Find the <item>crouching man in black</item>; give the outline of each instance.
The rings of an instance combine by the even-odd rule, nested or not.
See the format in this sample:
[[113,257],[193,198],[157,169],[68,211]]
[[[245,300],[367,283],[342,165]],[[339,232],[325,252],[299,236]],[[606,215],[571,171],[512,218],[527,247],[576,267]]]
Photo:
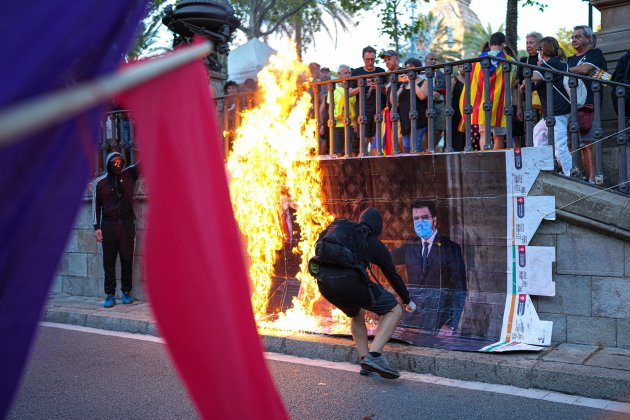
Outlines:
[[[361,262],[363,273],[356,269],[320,263],[317,282],[321,295],[351,318],[351,331],[360,359],[362,375],[368,375],[370,371],[376,372],[384,378],[395,379],[401,375],[389,366],[387,359],[381,354],[384,346],[389,340],[402,316],[402,309],[394,296],[377,283],[370,281],[365,271],[369,263],[377,264],[405,305],[410,303],[409,294],[402,278],[397,273],[389,252],[386,247],[379,239],[383,226],[382,215],[374,208],[368,208],[360,215],[360,223],[369,229],[365,248],[356,252],[358,258]],[[368,353],[368,335],[365,319],[365,309],[382,317],[379,323],[375,337]]]

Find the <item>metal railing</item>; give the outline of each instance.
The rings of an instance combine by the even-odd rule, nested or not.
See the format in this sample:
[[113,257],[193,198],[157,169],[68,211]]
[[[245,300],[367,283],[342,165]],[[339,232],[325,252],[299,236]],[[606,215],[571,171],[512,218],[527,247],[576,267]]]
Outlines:
[[[569,77],[571,111],[568,127],[573,165],[571,172],[572,177],[579,178],[583,164],[578,157],[579,143],[579,127],[577,117],[577,96],[576,89],[579,79],[590,81],[594,99],[593,140],[590,147],[595,147],[595,182],[599,185],[604,185],[602,142],[605,138],[601,123],[602,107],[602,92],[604,84],[614,87],[618,105],[618,113],[616,134],[618,158],[618,174],[617,191],[629,193],[626,148],[627,142],[625,110],[625,89],[629,89],[630,85],[559,71],[496,57],[478,57],[444,64],[399,70],[392,72],[352,77],[330,81],[311,83],[314,90],[314,108],[319,110],[320,89],[327,88],[329,116],[327,123],[330,139],[329,154],[333,154],[334,139],[336,134],[334,128],[338,122],[335,118],[334,90],[339,86],[343,89],[344,107],[344,155],[349,156],[353,122],[349,117],[350,84],[354,81],[359,89],[358,118],[359,156],[367,155],[365,129],[369,116],[376,124],[376,147],[378,156],[383,156],[382,110],[388,105],[382,103],[381,95],[376,95],[377,102],[375,115],[371,116],[365,114],[366,80],[371,79],[376,82],[376,92],[380,92],[387,86],[387,91],[397,92],[399,85],[398,75],[406,73],[411,84],[422,74],[428,82],[427,109],[426,113],[428,130],[427,152],[436,152],[434,130],[437,114],[433,101],[434,80],[437,70],[444,71],[446,85],[444,114],[445,122],[445,145],[443,152],[452,152],[454,106],[453,101],[451,76],[455,66],[463,65],[465,85],[464,105],[462,114],[465,124],[466,151],[472,151],[472,129],[471,74],[474,63],[479,62],[483,70],[484,83],[482,108],[485,115],[485,149],[492,149],[490,116],[492,109],[490,98],[490,72],[486,71],[491,65],[491,61],[498,62],[504,74],[504,97],[503,113],[506,117],[507,148],[514,147],[512,134],[513,118],[511,80],[508,76],[519,67],[523,68],[525,91],[525,103],[524,118],[526,146],[533,146],[533,131],[536,115],[532,106],[532,74],[535,69],[543,75],[546,86],[548,114],[544,117],[548,132],[549,145],[554,145],[554,128],[556,121],[554,115],[553,75],[558,74]],[[397,95],[391,95],[391,125],[393,154],[400,154],[398,143],[398,129],[400,122]],[[409,89],[410,100],[411,152],[416,152],[416,130],[418,117],[414,89]]]
[[[360,156],[367,156],[366,125],[371,119],[375,124],[376,155],[384,156],[384,118],[382,112],[385,107],[390,111],[392,154],[402,154],[398,143],[400,120],[399,105],[397,95],[375,95],[376,108],[374,115],[366,115],[366,97],[370,78],[374,81],[373,87],[376,92],[398,91],[399,83],[398,76],[405,73],[412,84],[420,76],[428,80],[426,101],[427,133],[427,152],[437,153],[435,133],[437,114],[433,96],[435,76],[438,69],[445,74],[444,113],[445,124],[443,152],[453,152],[453,135],[457,125],[453,125],[454,110],[460,98],[453,98],[451,77],[455,67],[462,64],[464,74],[464,93],[462,115],[465,138],[464,151],[472,151],[472,127],[471,74],[474,63],[479,62],[483,70],[491,67],[491,60],[497,61],[506,76],[521,66],[525,88],[523,117],[525,141],[521,141],[521,147],[533,146],[533,130],[537,117],[532,104],[532,74],[536,69],[545,77],[548,115],[544,117],[548,132],[548,143],[553,146],[556,120],[554,115],[553,74],[569,76],[571,110],[568,126],[569,142],[571,146],[572,160],[571,177],[579,180],[584,166],[579,157],[579,128],[577,117],[577,91],[578,79],[590,80],[594,99],[593,140],[591,144],[595,151],[595,180],[598,185],[604,185],[603,140],[616,136],[617,149],[618,177],[615,187],[618,191],[626,194],[630,192],[627,170],[627,145],[628,139],[625,114],[625,92],[630,86],[618,83],[531,65],[501,58],[478,57],[439,65],[422,67],[321,82],[311,83],[314,116],[319,119],[320,101],[324,98],[320,94],[320,89],[326,89],[328,116],[327,121],[317,121],[327,126],[329,137],[328,149],[319,153],[333,155],[334,137],[343,132],[343,155],[350,156],[354,122],[350,117],[350,90],[356,83],[358,97],[356,122]],[[118,110],[106,113],[102,125],[101,152],[96,166],[102,171],[105,157],[109,152],[116,150],[124,154],[130,164],[135,163],[135,137],[132,123],[126,110]],[[229,153],[236,129],[240,126],[242,110],[256,106],[258,99],[257,92],[216,97],[219,121],[223,133],[225,157]],[[618,106],[617,128],[614,133],[605,137],[601,122],[603,85],[614,87]],[[484,78],[481,107],[485,115],[485,139],[486,149],[492,149],[490,114],[493,108],[490,98],[490,75],[488,71],[483,71]],[[512,134],[513,116],[510,77],[504,77],[504,99],[502,112],[506,116],[507,148],[514,147]],[[409,120],[410,124],[411,152],[416,154],[418,120],[419,116],[414,89],[409,89],[410,101]],[[339,86],[343,91],[344,111],[341,122],[335,118],[335,90]],[[344,130],[334,131],[339,121]]]
[[255,107],[259,102],[258,92],[245,92],[232,95],[226,95],[214,97],[217,107],[219,122],[222,128],[224,156],[228,155],[235,137],[236,129],[241,125],[241,114],[243,110]]
[[95,167],[97,174],[101,174],[104,170],[104,163],[107,155],[112,152],[117,151],[124,155],[129,166],[136,162],[136,145],[134,129],[134,125],[132,121],[128,110],[119,109],[105,113],[104,117],[101,121],[100,130],[101,134],[100,149]]

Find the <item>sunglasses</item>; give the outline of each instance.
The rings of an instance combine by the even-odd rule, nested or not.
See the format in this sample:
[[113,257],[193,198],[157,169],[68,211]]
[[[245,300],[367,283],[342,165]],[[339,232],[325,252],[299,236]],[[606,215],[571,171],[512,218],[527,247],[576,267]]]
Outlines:
[[112,161],[112,165],[116,167],[122,167],[123,165],[123,161],[119,159],[117,159]]

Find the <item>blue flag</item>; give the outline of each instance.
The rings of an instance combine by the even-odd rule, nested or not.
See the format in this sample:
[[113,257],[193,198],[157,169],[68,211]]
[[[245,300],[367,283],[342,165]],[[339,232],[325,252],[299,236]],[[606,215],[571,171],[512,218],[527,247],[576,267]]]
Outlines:
[[[8,146],[0,146],[0,338],[0,418],[6,416],[15,393],[57,268],[92,170],[90,164],[97,149],[98,126],[103,107],[96,107],[35,135],[20,139]],[[146,11],[147,0],[110,0],[106,2],[94,0],[36,0],[27,6],[18,2],[3,4],[0,35],[3,40],[0,52],[3,64],[0,68],[0,110],[24,100],[46,94],[114,71],[120,63]]]

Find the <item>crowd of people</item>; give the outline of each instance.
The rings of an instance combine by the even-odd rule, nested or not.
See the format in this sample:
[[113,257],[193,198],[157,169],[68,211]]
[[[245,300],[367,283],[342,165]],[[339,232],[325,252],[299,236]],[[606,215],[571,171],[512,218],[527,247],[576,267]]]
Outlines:
[[[343,156],[359,156],[361,132],[363,128],[367,153],[374,156],[379,152],[376,135],[380,135],[383,154],[421,152],[431,149],[438,151],[462,151],[466,148],[464,103],[466,96],[466,74],[470,78],[471,122],[471,150],[500,150],[510,145],[525,146],[525,128],[526,78],[523,73],[526,65],[542,67],[564,72],[607,79],[607,63],[601,50],[596,47],[597,39],[590,26],[577,25],[571,35],[571,44],[576,53],[568,58],[556,39],[533,31],[526,35],[526,56],[519,58],[506,44],[506,37],[501,31],[491,35],[478,57],[490,57],[490,65],[486,71],[480,62],[472,63],[471,73],[465,73],[463,64],[453,70],[449,84],[441,66],[441,58],[435,53],[426,54],[423,62],[418,58],[409,58],[402,63],[398,51],[388,50],[380,54],[385,68],[377,66],[378,52],[370,45],[362,49],[363,66],[354,68],[344,63],[337,68],[336,80],[352,77],[364,77],[364,128],[360,124],[361,109],[360,88],[357,79],[349,80],[348,98],[349,110],[345,109],[345,90],[341,83],[334,84],[332,91],[333,106],[329,102],[329,88],[321,83],[317,89],[311,89],[314,104],[313,115],[317,117],[320,154]],[[572,162],[570,134],[568,129],[571,109],[570,96],[564,76],[553,73],[553,110],[547,110],[547,85],[542,71],[534,69],[532,77],[533,141],[535,146],[548,145],[549,139],[546,117],[554,116],[553,139],[558,173],[571,176]],[[579,148],[583,179],[594,183],[596,171],[593,143],[596,131],[593,122],[594,97],[589,79],[583,82],[587,92],[585,102],[579,104]],[[256,82],[250,78],[241,85],[229,80],[224,87],[224,114],[226,118],[228,138],[239,122],[237,115],[241,109],[248,108],[253,97],[236,94],[257,92]],[[380,85],[372,75],[422,68],[412,84],[406,74],[400,74],[395,93],[389,78],[382,78]],[[311,62],[308,66],[312,82],[326,82],[332,80],[331,69]],[[450,94],[453,109],[450,144],[446,139],[446,101]],[[510,116],[505,113],[505,77],[510,77],[513,110]],[[490,98],[486,99],[484,93],[485,71],[490,72]],[[516,64],[505,75],[502,61],[493,58],[513,60]],[[429,114],[433,114],[433,143],[429,145]],[[486,124],[485,100],[491,102],[490,121]],[[433,75],[427,79],[425,73],[426,66],[432,66]],[[508,117],[511,121],[511,133],[507,133]],[[334,120],[331,130],[329,120]]]
[[[507,118],[512,120],[511,140],[515,146],[525,146],[525,79],[522,66],[513,66],[509,74],[504,74],[501,62],[494,57],[575,74],[607,78],[607,65],[601,50],[596,47],[597,40],[590,26],[578,25],[574,29],[570,40],[576,54],[568,58],[555,37],[545,37],[534,31],[525,36],[527,56],[519,58],[506,44],[506,37],[502,32],[493,33],[478,57],[490,57],[490,87],[492,108],[490,114],[490,133],[486,134],[486,118],[483,106],[484,98],[484,70],[481,63],[473,63],[470,73],[472,139],[471,146],[473,150],[496,150],[508,147]],[[398,78],[397,91],[393,92],[389,79],[383,81],[378,93],[375,78],[366,78],[365,103],[365,140],[369,155],[377,154],[376,134],[379,130],[382,136],[383,154],[393,153],[393,139],[398,138],[398,151],[404,153],[425,151],[429,148],[427,111],[429,104],[427,80],[431,80],[434,112],[433,135],[436,151],[462,151],[466,148],[464,103],[466,94],[464,69],[461,64],[452,75],[450,89],[453,107],[451,149],[447,148],[445,133],[447,121],[445,113],[447,77],[439,67],[434,68],[433,77],[428,79],[422,70],[415,81],[415,96],[410,95],[411,83],[405,74]],[[319,122],[320,153],[355,156],[359,154],[360,112],[359,88],[356,80],[351,80],[349,91],[349,111],[345,112],[345,92],[341,84],[336,84],[333,92],[334,130],[328,128],[330,110],[327,87],[320,84],[317,115]],[[534,146],[540,146],[549,143],[545,116],[555,116],[554,137],[555,154],[559,173],[569,176],[572,165],[568,128],[570,113],[570,94],[565,88],[563,75],[553,74],[553,112],[547,109],[547,90],[543,72],[534,70],[532,77],[532,101],[534,109]],[[377,51],[368,45],[362,51],[363,66],[354,68],[342,63],[337,70],[339,79],[439,65],[440,57],[433,53],[426,54],[424,64],[419,58],[409,58],[401,64],[399,52],[389,49],[380,55],[386,68],[377,66]],[[594,126],[581,126],[579,135],[584,179],[593,182],[595,176],[594,153],[591,144],[594,139]],[[312,62],[309,67],[313,81],[319,82],[331,80],[331,69]],[[504,77],[510,76],[513,109],[512,116],[507,116],[504,111],[505,96]],[[592,112],[594,99],[589,80],[584,80],[588,95],[580,112]],[[415,144],[412,144],[411,98],[415,98],[416,122]],[[345,137],[349,137],[349,150],[345,150]],[[398,124],[392,125],[392,117],[395,113]],[[395,125],[399,131],[393,136],[392,129]],[[380,107],[377,111],[377,98],[380,94]],[[344,123],[349,118],[349,127]]]

